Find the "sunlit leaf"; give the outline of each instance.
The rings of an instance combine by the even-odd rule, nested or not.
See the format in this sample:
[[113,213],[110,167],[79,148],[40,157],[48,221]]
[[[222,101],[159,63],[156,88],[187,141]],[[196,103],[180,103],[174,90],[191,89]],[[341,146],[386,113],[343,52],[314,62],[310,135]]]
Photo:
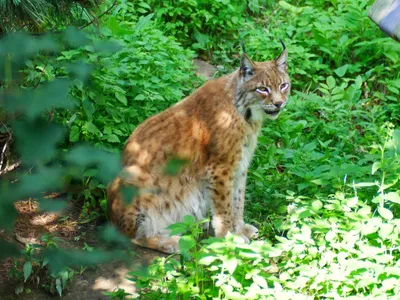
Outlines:
[[223,264],[223,265],[228,271],[231,275],[235,271],[238,264],[237,260],[235,256],[224,256],[222,260]]
[[195,247],[196,243],[196,242],[193,237],[188,235],[183,235],[179,240],[179,247],[181,252],[184,253]]
[[400,204],[400,195],[396,192],[390,192],[384,195],[384,199],[394,203]]
[[393,214],[390,210],[383,207],[378,207],[378,211],[381,216],[386,219],[389,220],[393,219]]

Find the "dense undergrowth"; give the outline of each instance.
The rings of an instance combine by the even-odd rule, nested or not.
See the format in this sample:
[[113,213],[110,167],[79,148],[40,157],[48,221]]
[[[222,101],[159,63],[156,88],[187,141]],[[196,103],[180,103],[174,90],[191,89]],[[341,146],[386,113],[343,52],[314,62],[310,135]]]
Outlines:
[[[242,244],[233,235],[221,240],[211,239],[200,241],[198,224],[188,217],[184,223],[175,225],[174,229],[184,233],[181,243],[182,256],[157,259],[147,270],[130,273],[142,299],[360,299],[397,299],[400,295],[398,281],[400,277],[399,251],[400,199],[399,173],[400,169],[400,60],[400,44],[385,36],[366,16],[372,1],[326,0],[268,1],[243,1],[240,5],[228,0],[212,1],[191,0],[183,1],[153,1],[119,2],[115,10],[101,20],[101,29],[90,31],[87,46],[66,48],[58,55],[42,55],[34,58],[26,64],[24,83],[25,87],[67,76],[69,63],[92,66],[93,70],[89,80],[74,79],[70,93],[75,110],[58,110],[53,119],[70,130],[62,144],[66,153],[79,142],[85,141],[97,147],[117,152],[134,128],[147,117],[168,107],[198,87],[202,81],[195,76],[191,60],[197,55],[205,56],[219,66],[219,73],[227,73],[238,66],[239,39],[246,41],[247,51],[255,60],[270,60],[279,52],[279,37],[284,40],[289,51],[289,68],[294,89],[286,110],[275,122],[266,122],[249,173],[246,200],[246,219],[259,227],[259,238],[250,245]],[[93,177],[90,167],[84,179],[85,217],[100,215],[99,203],[104,203],[103,182]],[[111,51],[106,55],[95,49],[99,44]],[[110,296],[124,297],[123,291],[119,290]]]

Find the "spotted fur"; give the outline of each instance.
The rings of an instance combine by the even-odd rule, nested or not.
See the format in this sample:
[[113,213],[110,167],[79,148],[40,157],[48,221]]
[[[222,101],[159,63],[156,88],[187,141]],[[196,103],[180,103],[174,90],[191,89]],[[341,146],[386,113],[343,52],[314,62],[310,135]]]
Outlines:
[[[216,236],[221,237],[231,232],[241,235],[247,242],[258,230],[243,221],[244,200],[247,171],[257,143],[257,139],[264,117],[275,119],[285,105],[290,91],[290,82],[287,70],[287,50],[285,49],[277,59],[265,62],[254,62],[243,52],[240,68],[231,74],[208,82],[182,101],[167,110],[144,121],[132,134],[126,144],[123,154],[124,173],[108,185],[109,214],[112,221],[136,244],[169,253],[178,252],[179,236],[170,237],[166,227],[173,223],[182,221],[184,216],[188,214],[192,215],[197,219],[205,218],[211,208],[212,224]],[[182,167],[178,175],[170,176],[164,172],[164,166],[173,156],[185,159],[188,163]],[[124,203],[120,189],[124,186],[134,186],[140,189],[138,194],[129,205]]]

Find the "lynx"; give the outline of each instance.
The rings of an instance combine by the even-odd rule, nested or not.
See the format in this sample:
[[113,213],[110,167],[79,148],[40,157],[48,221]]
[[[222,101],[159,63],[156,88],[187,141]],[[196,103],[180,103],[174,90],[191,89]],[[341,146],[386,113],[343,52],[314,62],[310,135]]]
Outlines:
[[[290,80],[287,71],[287,51],[282,41],[283,51],[276,59],[265,62],[255,62],[246,54],[244,44],[239,69],[228,75],[209,81],[190,95],[170,108],[144,121],[130,136],[123,152],[123,174],[110,183],[107,189],[110,219],[122,232],[131,237],[133,243],[167,253],[179,253],[179,236],[169,236],[169,232],[166,228],[171,224],[182,221],[185,215],[193,215],[197,220],[206,218],[211,209],[211,222],[216,237],[223,237],[229,232],[239,235],[247,242],[257,234],[257,228],[244,222],[243,216],[247,170],[257,143],[257,139],[264,117],[275,120],[286,104],[290,91]],[[174,177],[165,173],[165,166],[171,158],[180,158],[187,162]],[[130,204],[125,204],[120,188],[128,186],[137,187],[139,191]]]

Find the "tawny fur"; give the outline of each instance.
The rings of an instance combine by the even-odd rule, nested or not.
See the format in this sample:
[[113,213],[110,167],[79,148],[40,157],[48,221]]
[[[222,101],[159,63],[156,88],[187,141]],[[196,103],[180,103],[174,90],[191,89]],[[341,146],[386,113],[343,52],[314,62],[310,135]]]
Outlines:
[[[184,216],[189,214],[198,219],[206,218],[211,207],[212,223],[216,237],[221,237],[230,232],[240,235],[248,242],[258,230],[254,227],[243,222],[243,215],[246,179],[247,171],[255,148],[264,115],[274,120],[286,102],[290,89],[290,83],[286,65],[287,53],[285,49],[277,59],[261,63],[253,62],[247,55],[243,54],[240,68],[231,74],[208,82],[182,101],[165,111],[146,120],[133,133],[127,142],[123,154],[123,174],[108,185],[109,214],[111,219],[134,243],[168,253],[178,252],[178,236],[170,237],[166,227],[173,223],[182,221]],[[177,176],[169,176],[163,171],[170,158],[181,158],[187,161]],[[135,197],[130,204],[126,205],[122,198],[121,187],[131,185],[139,188],[139,195]]]

